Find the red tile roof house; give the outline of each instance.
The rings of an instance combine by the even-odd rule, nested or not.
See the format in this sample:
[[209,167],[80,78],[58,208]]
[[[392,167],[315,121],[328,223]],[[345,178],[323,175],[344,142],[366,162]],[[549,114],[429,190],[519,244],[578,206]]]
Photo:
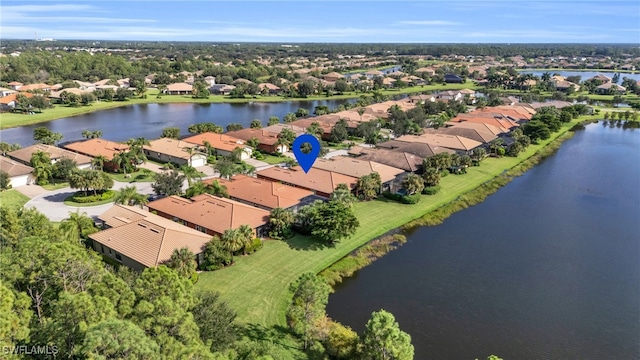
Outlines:
[[265,152],[270,153],[283,153],[288,151],[288,147],[286,145],[278,144],[278,133],[271,132],[264,129],[259,129],[248,128],[240,130],[225,133],[228,134],[227,135],[241,139],[245,141],[249,141],[250,139],[255,137],[259,143],[258,149]]
[[111,161],[115,155],[121,152],[125,152],[129,150],[129,145],[118,143],[103,139],[97,138],[71,143],[64,145],[63,148],[84,155],[94,158],[100,155],[105,157],[108,161],[103,164],[103,168],[112,171],[117,170],[118,166]]
[[261,92],[266,90],[270,95],[280,95],[283,91],[281,88],[271,83],[261,83],[257,85]]
[[190,199],[186,199],[176,196],[167,197],[147,204],[149,210],[160,216],[180,223],[186,226],[211,236],[223,234],[226,230],[238,228],[243,225],[249,225],[257,237],[265,237],[270,212],[265,210],[236,201],[207,194],[201,194]]
[[464,137],[455,135],[433,134],[426,133],[428,134],[414,135],[404,135],[397,138],[396,140],[412,143],[416,142],[425,143],[450,149],[463,154],[466,154],[478,147],[482,146],[481,142]]
[[198,146],[199,151],[206,153],[207,149],[204,143],[208,143],[215,150],[217,155],[224,156],[228,156],[237,148],[243,149],[241,156],[241,160],[245,160],[250,158],[252,154],[252,148],[245,144],[244,140],[224,134],[222,134],[211,132],[207,132],[196,135],[181,140]]
[[353,177],[358,178],[377,172],[381,176],[382,191],[394,191],[400,187],[399,184],[406,174],[404,170],[373,161],[341,156],[337,156],[330,159],[317,159],[313,166],[315,168],[326,170]]
[[148,267],[154,267],[167,262],[174,250],[186,247],[196,255],[196,261],[200,264],[204,246],[211,240],[211,236],[149,212],[135,207],[120,205],[115,205],[97,218],[108,228],[88,236],[92,241],[93,250],[122,264],[136,271],[141,271]]
[[[14,93],[3,97],[0,97],[0,110],[3,111],[7,111],[12,109],[16,107],[19,103],[17,99],[18,94]],[[33,95],[29,93],[22,93],[25,97],[29,98],[33,97]]]
[[258,178],[281,183],[295,187],[311,191],[316,195],[326,198],[329,198],[331,194],[336,189],[339,184],[344,183],[348,185],[351,189],[355,189],[357,182],[357,178],[337,173],[316,168],[311,168],[307,174],[298,165],[289,169],[285,169],[278,167],[273,167],[258,171],[256,174]]
[[87,156],[66,150],[55,146],[42,144],[36,144],[31,146],[16,150],[8,153],[7,156],[26,165],[30,165],[31,158],[33,154],[39,151],[49,154],[52,164],[54,164],[62,158],[68,158],[76,162],[77,169],[86,169],[91,168],[91,158]]
[[344,79],[344,75],[341,74],[336,72],[330,72],[330,73],[323,75],[322,78],[326,81],[331,82],[335,82],[340,79]]
[[32,175],[33,168],[3,156],[0,156],[0,170],[5,172],[9,175],[10,183],[11,187],[14,188],[35,183],[35,179]]
[[23,87],[23,83],[18,82],[14,81],[10,82],[6,85],[8,86],[12,89],[15,90],[19,90],[22,85]]
[[189,84],[185,83],[175,83],[167,85],[165,92],[169,95],[188,95],[192,94],[193,90],[193,86]]
[[226,187],[230,199],[234,200],[269,211],[275,208],[279,208],[290,209],[294,211],[317,200],[323,200],[311,191],[294,187],[277,182],[251,177],[244,175],[236,175],[229,180],[221,179],[207,179],[202,182],[209,184],[215,180]]
[[[207,164],[207,156],[197,150],[197,145],[185,141],[167,138],[161,138],[150,142],[150,145],[143,146],[143,151],[147,157],[162,162],[169,162],[181,165],[187,164],[193,167],[199,167]],[[187,151],[190,149],[194,149],[191,154]]]

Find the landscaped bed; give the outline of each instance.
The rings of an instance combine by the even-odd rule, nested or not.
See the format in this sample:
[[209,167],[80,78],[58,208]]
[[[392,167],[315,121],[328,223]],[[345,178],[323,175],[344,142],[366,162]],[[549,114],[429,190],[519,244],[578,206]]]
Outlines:
[[79,191],[68,197],[64,200],[64,204],[69,206],[80,207],[84,207],[101,205],[113,202],[115,197],[118,192],[114,190],[108,190],[104,191],[98,191],[97,193],[89,192],[86,193],[82,191]]

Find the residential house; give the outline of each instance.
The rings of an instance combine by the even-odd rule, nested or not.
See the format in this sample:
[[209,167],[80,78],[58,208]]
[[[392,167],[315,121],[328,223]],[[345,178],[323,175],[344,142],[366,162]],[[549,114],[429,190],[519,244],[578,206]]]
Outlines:
[[207,151],[207,147],[206,143],[215,150],[217,155],[224,156],[228,156],[237,148],[243,149],[240,155],[241,160],[245,160],[250,158],[252,154],[252,149],[248,146],[244,140],[226,134],[222,134],[211,132],[207,132],[199,134],[186,138],[182,139],[182,141],[198,145],[200,151],[206,153]]
[[612,79],[602,74],[599,74],[587,80],[597,80],[601,82],[604,84],[611,83],[612,81]]
[[250,226],[255,236],[260,237],[265,236],[270,213],[265,210],[233,200],[214,196],[209,194],[201,194],[190,199],[174,196],[166,197],[147,204],[149,210],[164,218],[169,219],[206,234],[210,236],[221,235],[227,230],[236,229],[243,225]]
[[416,69],[415,73],[418,74],[426,74],[430,76],[434,76],[436,73],[436,71],[432,68],[427,67],[424,67]]
[[220,84],[216,84],[209,87],[209,89],[210,93],[216,95],[228,95],[236,88],[234,85]]
[[32,175],[33,168],[24,164],[0,155],[0,171],[6,172],[9,176],[10,182],[11,187],[14,188],[35,183],[35,179]]
[[19,88],[25,84],[16,81],[12,81],[12,82],[7,83],[7,87],[8,86],[13,90],[17,90],[21,89]]
[[169,95],[189,95],[193,93],[193,86],[187,83],[175,83],[167,85],[165,92]]
[[239,84],[248,85],[253,84],[253,82],[247,79],[241,78],[239,78],[233,81],[234,84]]
[[354,156],[360,160],[372,161],[401,169],[407,172],[422,172],[423,157],[418,156],[411,153],[388,149],[360,147],[361,146],[353,146],[349,151],[349,155]]
[[459,76],[452,74],[446,74],[444,77],[444,81],[447,83],[464,83],[464,80]]
[[9,95],[17,93],[17,91],[8,88],[0,87],[0,97],[4,97]]
[[136,207],[120,205],[115,205],[98,217],[107,229],[89,235],[93,250],[134,270],[141,271],[149,267],[154,267],[168,262],[174,250],[186,247],[196,256],[196,262],[201,263],[204,246],[211,240],[211,236]]
[[469,139],[477,141],[481,143],[486,144],[497,138],[498,136],[489,131],[483,131],[479,129],[470,128],[466,127],[460,127],[453,126],[449,127],[442,127],[438,129],[427,129],[423,132],[426,134],[438,134],[458,136]]
[[204,78],[205,83],[210,87],[216,84],[215,81],[215,77],[211,76],[208,76]]
[[7,156],[26,165],[30,165],[31,158],[34,153],[41,151],[48,154],[53,164],[64,158],[67,158],[75,161],[78,169],[86,169],[91,168],[91,163],[92,159],[90,157],[63,149],[55,146],[42,144],[35,144],[30,146],[17,150],[8,153]]
[[626,88],[620,85],[615,84],[611,82],[600,85],[595,89],[596,93],[601,94],[618,94],[622,95],[626,93]]
[[328,82],[335,82],[338,80],[346,78],[342,74],[335,72],[331,72],[322,76],[323,80],[327,81]]
[[169,162],[181,165],[187,164],[193,167],[199,167],[207,164],[207,156],[197,150],[197,146],[195,144],[181,140],[179,140],[168,138],[161,138],[150,142],[150,145],[143,145],[143,151],[147,157],[162,162]]
[[534,102],[529,104],[532,108],[537,109],[544,107],[547,107],[552,106],[558,108],[556,109],[561,109],[568,106],[574,106],[571,102],[555,100],[550,100],[552,101],[540,102]]
[[81,81],[79,80],[72,80],[78,85],[78,89],[83,90],[87,90],[92,91],[95,89],[95,85],[93,83]]
[[339,184],[344,183],[348,185],[353,190],[357,182],[357,178],[317,168],[311,168],[308,173],[304,172],[301,167],[296,166],[289,169],[285,169],[278,167],[273,167],[258,171],[256,174],[258,178],[267,180],[280,182],[284,184],[312,191],[316,195],[326,198],[329,198],[331,194],[336,189]]
[[230,199],[234,200],[269,211],[275,208],[292,209],[294,212],[301,207],[322,199],[316,195],[311,191],[287,185],[277,182],[251,177],[244,175],[235,175],[230,180],[220,179],[209,179],[202,181],[209,184],[216,181],[225,186]]
[[336,156],[329,159],[317,158],[312,167],[354,177],[358,179],[371,173],[376,172],[380,175],[383,191],[395,191],[394,183],[397,185],[405,173],[404,170],[373,161],[358,159],[350,157]]
[[129,150],[129,145],[110,141],[105,139],[97,138],[82,141],[70,143],[63,146],[65,149],[94,158],[98,156],[103,156],[108,161],[103,166],[104,169],[115,170],[119,167],[111,161],[117,153],[125,152]]
[[261,129],[248,128],[226,133],[227,135],[241,139],[248,142],[252,138],[256,138],[259,144],[258,149],[268,153],[283,153],[288,151],[288,146],[279,143],[278,133],[268,131]]
[[366,76],[368,79],[372,79],[379,76],[384,76],[384,73],[380,71],[376,70],[369,70],[362,75]]
[[398,81],[395,79],[390,77],[386,77],[382,79],[382,83],[383,87],[388,88],[393,88],[395,84]]
[[262,92],[266,91],[270,95],[280,95],[283,91],[281,88],[271,83],[261,83],[257,85],[259,89]]
[[572,86],[574,89],[574,91],[579,91],[580,87],[580,86],[574,83],[567,81],[556,81],[555,84],[556,90],[561,91],[566,91],[570,89]]
[[375,146],[380,149],[386,149],[416,155],[422,158],[426,158],[440,153],[447,153],[452,154],[456,152],[450,149],[425,143],[409,143],[396,140],[390,140],[380,143]]
[[436,146],[447,148],[463,154],[467,153],[483,144],[481,142],[464,137],[455,135],[450,135],[426,133],[419,135],[404,135],[396,138],[397,141],[401,141],[413,143],[414,142],[427,143]]
[[287,124],[283,123],[280,123],[272,125],[262,128],[264,130],[272,133],[279,134],[285,129],[291,130],[297,136],[301,135],[305,133],[306,128],[301,127],[293,124],[291,123]]
[[19,91],[24,92],[32,92],[36,91],[49,92],[51,91],[53,86],[51,85],[46,84],[42,83],[38,83],[36,84],[31,84],[20,86]]
[[[1,97],[0,98],[0,111],[8,111],[15,108],[19,103],[18,99],[18,95],[19,94],[16,93]],[[29,93],[22,93],[25,97],[29,98],[33,97],[33,95]]]

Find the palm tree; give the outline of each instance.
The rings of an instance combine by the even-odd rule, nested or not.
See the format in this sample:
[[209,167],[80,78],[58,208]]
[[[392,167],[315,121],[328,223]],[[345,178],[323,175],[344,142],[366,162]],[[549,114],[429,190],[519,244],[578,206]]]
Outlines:
[[134,185],[122,188],[115,198],[114,204],[119,204],[131,206],[139,206],[141,208],[148,203],[148,199],[145,195],[137,193],[137,189]]
[[421,192],[424,187],[424,180],[419,176],[415,174],[408,174],[402,182],[403,189],[406,189],[408,195],[412,195]]
[[127,174],[127,170],[131,167],[132,153],[123,151],[118,153],[113,157],[112,162],[116,165],[117,165],[120,170],[125,174]]
[[427,186],[434,187],[432,186],[437,186],[441,178],[440,173],[437,168],[429,168],[424,171],[423,176],[424,179]]
[[258,149],[259,144],[259,139],[255,137],[252,137],[248,140],[247,140],[246,144],[250,147],[254,149]]
[[222,235],[220,239],[225,249],[232,253],[236,252],[243,248],[244,244],[244,240],[238,230],[239,229],[227,229]]
[[103,171],[104,167],[104,164],[109,161],[108,160],[105,156],[101,155],[96,155],[92,160],[92,166],[97,170]]
[[241,238],[243,242],[243,252],[245,256],[247,248],[251,246],[253,242],[254,236],[253,229],[248,225],[241,225],[237,230],[239,235]]
[[189,186],[191,186],[193,182],[193,180],[197,179],[201,179],[201,173],[195,168],[189,165],[184,164],[180,169],[182,171],[186,178]]
[[193,252],[186,247],[184,247],[179,249],[175,249],[171,255],[168,266],[174,269],[179,275],[183,277],[188,278],[196,271],[197,265]]
[[210,156],[215,155],[215,150],[211,144],[207,140],[203,141],[203,144],[206,150],[207,154],[207,156]]
[[94,225],[94,221],[88,216],[86,212],[80,213],[78,209],[76,212],[69,212],[69,218],[65,219],[60,223],[59,228],[67,238],[78,239],[83,238],[94,232],[98,231]]
[[356,199],[353,195],[348,185],[344,183],[339,184],[331,195],[331,200],[339,201],[345,204],[350,205],[354,203]]
[[294,220],[294,215],[292,211],[287,209],[279,208],[275,208],[271,210],[269,220],[269,224],[271,231],[270,236],[277,238],[281,238],[287,235],[290,231],[291,226]]
[[211,184],[208,184],[206,188],[206,192],[212,195],[218,196],[221,197],[229,197],[228,192],[226,186],[220,184],[217,180],[213,180]]

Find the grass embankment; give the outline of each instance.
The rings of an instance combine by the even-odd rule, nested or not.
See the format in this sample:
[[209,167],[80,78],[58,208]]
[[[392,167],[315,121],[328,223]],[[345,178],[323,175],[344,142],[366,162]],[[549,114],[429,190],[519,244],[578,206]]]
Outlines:
[[[305,98],[291,98],[279,96],[260,96],[241,98],[233,98],[221,95],[212,95],[205,99],[195,99],[189,95],[163,95],[159,98],[157,97],[158,91],[154,89],[149,89],[146,94],[146,98],[135,97],[126,101],[96,102],[88,106],[74,107],[63,105],[54,105],[54,107],[32,115],[28,115],[16,113],[0,113],[0,130],[19,126],[35,124],[62,118],[70,117],[102,110],[137,104],[147,104],[156,103],[160,104],[173,103],[194,103],[198,104],[221,103],[279,102],[289,102],[323,100],[333,100],[357,98],[363,95],[371,95],[370,93],[348,92],[343,94],[330,96],[322,95],[312,96]],[[429,91],[470,88],[477,88],[471,80],[464,84],[439,84],[409,87],[402,89],[389,89],[381,90],[382,94],[391,96]]]
[[155,173],[150,170],[146,169],[142,169],[135,172],[130,173],[126,174],[120,173],[108,173],[108,175],[116,181],[125,183],[144,182],[155,182]]
[[354,211],[360,222],[360,227],[354,235],[331,248],[318,247],[317,243],[309,238],[298,235],[288,241],[267,241],[262,249],[249,257],[237,257],[235,265],[218,271],[202,273],[196,285],[197,289],[219,291],[223,299],[238,312],[239,321],[264,325],[285,325],[285,313],[289,297],[288,288],[290,283],[294,281],[304,272],[320,272],[371,240],[423,216],[429,212],[439,208],[498,176],[533,156],[551,142],[561,136],[576,124],[596,117],[584,116],[567,124],[549,139],[529,147],[516,158],[510,157],[485,159],[479,167],[471,167],[465,175],[450,175],[442,179],[440,193],[430,196],[424,195],[421,201],[414,205],[405,205],[382,199],[354,204]]
[[57,180],[53,179],[50,183],[45,185],[41,185],[41,187],[45,189],[45,190],[52,191],[68,187],[69,183],[66,181],[61,180]]
[[4,191],[0,192],[0,206],[7,206],[16,209],[23,207],[30,199],[25,195],[21,193],[14,189]]

